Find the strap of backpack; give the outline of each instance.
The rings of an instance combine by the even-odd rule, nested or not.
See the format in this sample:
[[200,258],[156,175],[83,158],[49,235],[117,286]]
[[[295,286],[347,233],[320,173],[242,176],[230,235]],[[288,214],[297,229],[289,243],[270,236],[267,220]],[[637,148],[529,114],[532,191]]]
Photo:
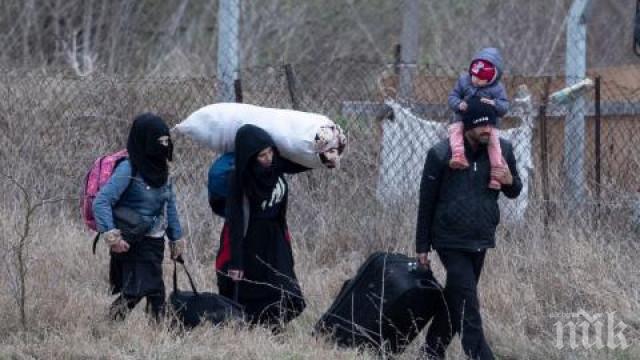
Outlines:
[[177,279],[177,263],[183,264],[182,265],[182,266],[184,270],[187,275],[190,285],[194,294],[198,295],[198,292],[194,283],[192,277],[187,269],[183,259],[180,255],[177,259],[174,259],[173,283],[173,285],[174,292],[178,292]]
[[96,253],[96,246],[98,241],[101,234],[102,233],[97,233],[95,237],[94,238],[92,246],[92,251],[95,256]]

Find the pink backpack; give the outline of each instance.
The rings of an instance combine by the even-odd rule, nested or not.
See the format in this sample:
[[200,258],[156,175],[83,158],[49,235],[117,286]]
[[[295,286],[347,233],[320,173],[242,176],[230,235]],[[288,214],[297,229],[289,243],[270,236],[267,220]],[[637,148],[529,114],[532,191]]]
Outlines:
[[92,207],[94,200],[99,191],[107,182],[111,176],[119,162],[127,158],[128,154],[126,149],[99,157],[93,164],[87,174],[81,200],[81,210],[83,219],[88,228],[97,232],[96,225]]

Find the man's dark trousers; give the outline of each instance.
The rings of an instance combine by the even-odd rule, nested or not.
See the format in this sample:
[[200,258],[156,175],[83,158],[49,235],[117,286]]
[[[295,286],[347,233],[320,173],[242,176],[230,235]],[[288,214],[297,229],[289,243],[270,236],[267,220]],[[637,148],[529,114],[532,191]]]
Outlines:
[[446,284],[444,289],[445,307],[439,310],[427,332],[423,353],[430,355],[430,358],[444,359],[445,351],[455,334],[460,334],[463,349],[466,355],[473,359],[494,359],[492,352],[485,340],[482,324],[477,293],[477,286],[484,261],[486,251],[438,249],[437,253],[447,272]]

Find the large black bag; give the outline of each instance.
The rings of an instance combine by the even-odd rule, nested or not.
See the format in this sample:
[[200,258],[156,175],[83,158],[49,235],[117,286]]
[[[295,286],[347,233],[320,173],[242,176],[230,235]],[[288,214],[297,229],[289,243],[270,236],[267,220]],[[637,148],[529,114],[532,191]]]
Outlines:
[[[226,321],[233,320],[242,320],[244,312],[243,307],[236,302],[221,295],[213,293],[203,292],[198,292],[195,286],[191,276],[186,268],[182,259],[179,258],[174,261],[173,284],[173,291],[170,295],[170,303],[176,318],[183,324],[185,328],[192,328],[204,321],[208,321],[214,324],[220,324]],[[188,277],[192,291],[182,291],[178,289],[177,282],[177,267],[176,262],[181,263]]]
[[430,269],[421,267],[415,259],[399,254],[377,252],[371,255],[361,267],[355,277],[345,283],[331,306],[314,327],[316,332],[326,334],[341,346],[357,346],[364,345],[372,347],[379,351],[399,353],[412,341],[435,314],[437,308],[443,304],[442,289],[434,277]]

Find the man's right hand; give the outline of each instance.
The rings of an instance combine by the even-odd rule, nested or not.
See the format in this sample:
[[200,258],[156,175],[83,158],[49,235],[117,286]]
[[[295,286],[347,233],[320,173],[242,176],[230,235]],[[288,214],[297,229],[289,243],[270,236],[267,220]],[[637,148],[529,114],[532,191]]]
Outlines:
[[428,257],[429,252],[425,252],[423,253],[419,253],[417,254],[418,260],[422,266],[429,267],[430,265],[430,261]]
[[243,276],[243,270],[233,269],[229,269],[228,271],[228,275],[233,281],[237,281],[242,280]]
[[464,100],[460,102],[459,106],[459,110],[462,112],[466,111],[468,107],[468,104]]

